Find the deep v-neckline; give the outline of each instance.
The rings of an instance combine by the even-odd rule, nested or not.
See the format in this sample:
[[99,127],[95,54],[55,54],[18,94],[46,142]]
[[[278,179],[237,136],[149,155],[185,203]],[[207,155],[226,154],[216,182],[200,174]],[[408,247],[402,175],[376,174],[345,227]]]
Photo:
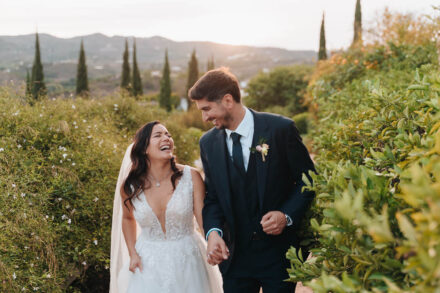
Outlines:
[[156,221],[159,225],[160,229],[162,232],[165,238],[166,238],[167,231],[166,227],[167,221],[167,215],[168,207],[173,198],[174,198],[177,191],[180,186],[183,179],[184,179],[186,166],[184,166],[183,171],[182,177],[181,177],[169,199],[165,207],[164,218],[164,222],[165,220],[163,227],[157,215],[154,211],[149,202],[144,191],[142,191],[143,197],[145,202],[147,206],[151,211]]

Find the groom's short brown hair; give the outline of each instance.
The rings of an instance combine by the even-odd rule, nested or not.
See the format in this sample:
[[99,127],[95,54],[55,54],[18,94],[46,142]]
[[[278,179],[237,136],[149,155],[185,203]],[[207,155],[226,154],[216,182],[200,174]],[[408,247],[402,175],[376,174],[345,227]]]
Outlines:
[[217,69],[211,70],[205,73],[193,86],[188,92],[188,96],[193,100],[200,100],[205,98],[210,102],[214,101],[218,102],[222,99],[224,95],[229,94],[232,96],[235,102],[240,103],[241,99],[241,95],[238,80],[226,67],[222,67]]

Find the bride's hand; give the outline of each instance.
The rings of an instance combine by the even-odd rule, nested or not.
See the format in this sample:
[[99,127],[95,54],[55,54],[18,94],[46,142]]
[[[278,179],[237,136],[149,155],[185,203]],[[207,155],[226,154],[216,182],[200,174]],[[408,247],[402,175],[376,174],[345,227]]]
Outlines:
[[143,269],[141,257],[136,253],[130,259],[130,263],[129,270],[134,273],[135,273],[135,269],[138,267],[141,273]]

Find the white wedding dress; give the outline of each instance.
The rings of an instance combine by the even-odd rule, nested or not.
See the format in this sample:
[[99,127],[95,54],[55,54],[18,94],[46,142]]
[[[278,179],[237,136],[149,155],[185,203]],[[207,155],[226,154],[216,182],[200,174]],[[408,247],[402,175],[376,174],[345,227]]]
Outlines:
[[[218,267],[213,267],[206,263],[206,244],[201,234],[196,230],[193,212],[193,187],[190,166],[185,166],[181,177],[166,207],[165,220],[165,233],[157,217],[149,205],[143,192],[132,201],[135,208],[134,215],[138,225],[138,235],[135,247],[142,260],[143,269],[142,273],[137,267],[135,274],[129,271],[129,258],[127,252],[120,244],[125,245],[125,239],[114,239],[114,233],[123,238],[122,233],[112,230],[111,280],[110,293],[139,293],[148,292],[155,293],[170,292],[219,293],[223,292],[221,277]],[[117,254],[114,250],[117,246],[119,250],[124,250],[125,257]],[[115,224],[115,217],[112,222]]]

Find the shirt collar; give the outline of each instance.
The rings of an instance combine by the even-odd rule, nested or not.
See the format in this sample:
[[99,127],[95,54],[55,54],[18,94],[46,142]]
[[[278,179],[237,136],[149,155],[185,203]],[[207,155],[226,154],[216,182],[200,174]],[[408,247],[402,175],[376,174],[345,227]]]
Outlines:
[[254,125],[254,121],[253,116],[249,109],[245,107],[245,115],[244,117],[238,126],[235,131],[233,131],[229,129],[225,129],[227,136],[228,140],[230,137],[231,132],[235,132],[246,138],[247,137],[249,136],[250,132]]

